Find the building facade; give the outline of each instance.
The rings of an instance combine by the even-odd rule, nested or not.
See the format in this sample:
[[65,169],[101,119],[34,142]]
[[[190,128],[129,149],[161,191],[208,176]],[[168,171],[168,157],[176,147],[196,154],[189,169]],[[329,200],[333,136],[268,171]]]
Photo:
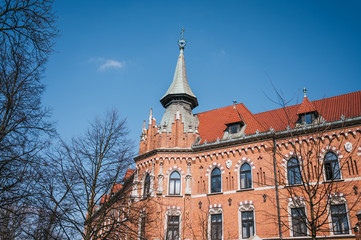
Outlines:
[[[179,47],[180,51],[173,80],[168,90],[160,101],[165,109],[164,115],[158,124],[150,111],[148,123],[144,121],[139,148],[139,154],[135,159],[136,169],[132,176],[133,184],[129,194],[131,204],[142,204],[142,212],[137,226],[138,239],[210,239],[214,240],[229,239],[308,239],[317,237],[323,239],[355,239],[353,228],[357,222],[356,214],[361,208],[360,198],[361,184],[361,91],[314,101],[309,101],[305,89],[302,103],[265,112],[254,114],[242,103],[195,114],[193,110],[199,104],[188,83],[184,55],[185,41],[180,40]],[[132,239],[123,234],[120,239]]]

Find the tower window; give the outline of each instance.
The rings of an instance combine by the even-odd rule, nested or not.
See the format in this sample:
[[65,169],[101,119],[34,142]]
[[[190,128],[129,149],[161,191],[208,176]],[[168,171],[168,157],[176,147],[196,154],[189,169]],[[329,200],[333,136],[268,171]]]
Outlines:
[[180,195],[181,179],[180,174],[176,171],[175,171],[170,175],[169,184],[169,194],[172,195]]
[[150,192],[150,176],[148,173],[147,176],[146,176],[144,184],[143,197],[146,198],[149,196]]

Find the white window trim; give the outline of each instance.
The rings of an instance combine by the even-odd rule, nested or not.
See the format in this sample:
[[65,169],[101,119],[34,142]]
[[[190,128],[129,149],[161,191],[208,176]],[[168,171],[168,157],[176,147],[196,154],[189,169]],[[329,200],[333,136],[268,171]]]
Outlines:
[[[349,211],[347,201],[343,196],[339,196],[341,197],[332,197],[331,203],[330,201],[327,207],[330,233],[331,236],[343,236],[352,234],[352,228],[350,220]],[[332,219],[331,210],[331,205],[337,205],[340,204],[344,204],[345,206],[346,215],[349,229],[348,233],[344,234],[334,234],[333,229]]]
[[[213,167],[212,167],[210,171],[208,177],[209,175],[208,184],[208,192],[209,194],[213,194],[222,193],[223,191],[223,176],[224,172],[222,170],[219,166],[215,166]],[[212,171],[216,168],[218,168],[220,170],[221,176],[221,191],[212,193],[211,190],[211,186],[212,180],[211,182],[212,176]]]
[[[333,181],[337,181],[343,179],[341,166],[340,161],[341,157],[342,159],[342,155],[340,156],[336,151],[329,149],[323,154],[322,154],[320,159],[319,160],[322,164],[322,168],[323,178],[325,182]],[[340,178],[338,179],[331,180],[327,180],[326,178],[325,163],[324,165],[326,155],[331,152],[337,157],[338,167],[339,165]]]
[[[238,181],[237,179],[238,185],[238,190],[240,190],[253,189],[254,187],[253,172],[252,168],[253,169],[250,163],[245,161],[245,162],[242,163],[239,167],[237,173],[238,171],[237,175],[238,173]],[[240,175],[241,169],[244,164],[248,164],[250,166],[251,170],[251,185],[253,185],[249,188],[241,188],[241,178],[240,180],[241,173]]]
[[[168,173],[167,179],[168,177],[167,182],[167,196],[183,196],[183,194],[181,193],[183,193],[182,189],[183,185],[182,182],[184,177],[179,171],[175,170],[173,170],[169,175]],[[170,177],[173,172],[177,172],[180,176],[180,194],[170,194]]]
[[167,237],[168,220],[168,216],[179,216],[179,238],[173,240],[180,240],[182,239],[181,235],[182,231],[182,213],[180,209],[176,208],[170,208],[172,209],[168,209],[165,213],[165,218],[164,235],[164,239],[168,238]]
[[[305,210],[305,217],[308,218],[308,215],[307,206],[304,201],[305,200],[301,199],[297,198],[299,199],[289,201],[287,207],[288,215],[289,229],[291,238],[292,237],[294,237],[293,234],[292,213],[291,209],[294,208],[302,208],[302,206]],[[308,237],[310,234],[309,229],[306,223],[307,235]],[[301,237],[303,236],[298,236]],[[306,237],[305,235],[304,237]]]
[[238,221],[239,231],[239,239],[250,239],[248,238],[243,238],[242,225],[242,212],[248,211],[252,211],[253,213],[254,234],[251,238],[257,235],[256,225],[256,221],[255,208],[253,204],[249,203],[250,204],[242,204],[238,209],[238,215],[239,223]]
[[223,209],[220,207],[215,207],[217,208],[213,208],[209,209],[208,216],[208,239],[211,240],[211,215],[218,214],[222,214],[222,240],[224,239],[224,218]]
[[299,184],[289,184],[288,175],[288,164],[289,160],[291,160],[293,158],[297,159],[298,161],[299,168],[301,176],[301,185],[302,183],[302,166],[301,168],[302,161],[302,157],[294,154],[292,155],[286,159],[284,168],[285,170],[285,182],[286,186],[296,186]]
[[[143,209],[140,213],[139,217],[138,226],[138,240],[142,239],[141,238],[141,228],[142,220],[146,218],[146,211],[144,210]],[[145,221],[144,225],[146,223]]]

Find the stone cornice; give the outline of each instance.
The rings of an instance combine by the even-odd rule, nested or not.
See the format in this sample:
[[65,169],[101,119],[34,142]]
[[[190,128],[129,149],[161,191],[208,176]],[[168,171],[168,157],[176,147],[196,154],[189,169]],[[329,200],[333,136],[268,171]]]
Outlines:
[[133,159],[137,162],[144,159],[155,155],[159,153],[195,153],[204,151],[210,149],[220,149],[225,147],[229,147],[242,144],[250,144],[261,141],[270,140],[274,138],[279,139],[289,138],[320,132],[330,131],[332,130],[361,125],[361,116],[352,118],[342,119],[331,122],[325,122],[318,124],[304,125],[297,128],[276,132],[272,128],[266,132],[262,132],[250,135],[244,135],[240,137],[236,138],[226,139],[222,140],[218,140],[214,142],[205,143],[197,145],[192,145],[192,148],[161,148],[153,150],[138,156]]

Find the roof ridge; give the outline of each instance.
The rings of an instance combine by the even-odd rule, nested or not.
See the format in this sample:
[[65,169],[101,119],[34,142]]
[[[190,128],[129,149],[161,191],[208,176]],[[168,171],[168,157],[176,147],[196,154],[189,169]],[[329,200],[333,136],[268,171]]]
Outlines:
[[[312,104],[316,102],[323,101],[334,98],[336,98],[348,95],[354,94],[361,93],[361,89],[360,91],[357,91],[353,92],[340,95],[333,96],[331,97],[323,98],[311,101],[310,101]],[[291,107],[295,107],[300,105],[303,103],[301,102],[302,103],[286,106],[274,109],[269,110],[262,112],[254,113],[254,115],[256,115],[269,112],[272,111],[278,110],[281,109],[286,109]]]

